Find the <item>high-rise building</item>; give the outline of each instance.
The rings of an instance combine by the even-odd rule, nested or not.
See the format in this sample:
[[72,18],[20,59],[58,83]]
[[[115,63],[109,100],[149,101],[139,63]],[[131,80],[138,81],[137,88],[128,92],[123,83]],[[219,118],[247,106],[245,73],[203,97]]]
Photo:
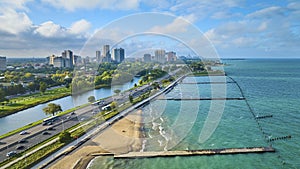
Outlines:
[[145,61],[143,62],[151,62],[151,54],[144,54],[143,60]]
[[122,48],[115,48],[113,51],[113,53],[112,58],[115,62],[120,63],[124,60],[125,56],[125,50]]
[[96,61],[97,63],[101,63],[102,59],[101,58],[101,51],[96,51]]
[[165,50],[161,49],[159,50],[155,50],[155,60],[156,62],[165,63],[166,59],[165,58],[165,54],[166,56]]
[[69,59],[69,63],[66,65],[70,65],[65,67],[68,67],[73,68],[74,63],[72,62],[74,62],[74,58],[73,53],[71,50],[64,50],[66,51],[62,52],[62,57],[65,58]]
[[176,53],[177,52],[169,51],[171,52],[167,52],[167,62],[177,61],[175,60],[177,60]]
[[47,57],[47,58],[49,65],[53,65],[55,67],[64,68],[66,67],[73,68],[75,64],[77,64],[81,59],[81,57],[76,55],[73,55],[73,52],[70,50],[66,50],[62,52],[62,56],[58,56],[52,55]]
[[54,65],[54,61],[55,55],[50,55],[52,56],[47,57],[49,65]]
[[7,66],[6,59],[6,57],[0,57],[0,70],[6,70]]
[[81,63],[81,56],[75,55],[73,55],[73,66],[79,63]]
[[60,56],[56,57],[53,59],[53,66],[56,67],[60,68],[65,67],[65,62],[66,62],[64,57]]
[[102,57],[102,62],[111,62],[111,58],[110,49],[109,45],[104,45],[103,48],[102,53],[103,51],[102,55],[103,59]]

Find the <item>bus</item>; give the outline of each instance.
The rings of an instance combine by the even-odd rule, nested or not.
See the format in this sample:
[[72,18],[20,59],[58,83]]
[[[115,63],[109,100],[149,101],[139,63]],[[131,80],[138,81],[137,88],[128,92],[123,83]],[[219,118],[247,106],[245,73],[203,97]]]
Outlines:
[[108,105],[104,106],[100,109],[102,109],[102,111],[107,111],[111,110],[111,107],[109,103]]
[[54,116],[44,119],[42,124],[44,125],[48,125],[46,124],[50,125],[51,124],[59,118],[58,116]]

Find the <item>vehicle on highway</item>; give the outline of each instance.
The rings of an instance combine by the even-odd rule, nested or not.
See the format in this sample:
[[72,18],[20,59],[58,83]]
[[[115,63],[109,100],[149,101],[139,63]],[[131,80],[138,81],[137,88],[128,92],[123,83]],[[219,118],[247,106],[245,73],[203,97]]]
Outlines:
[[52,127],[48,127],[47,130],[54,130],[54,128]]
[[50,133],[46,131],[45,131],[41,134],[45,135],[49,135]]
[[108,105],[104,106],[100,109],[102,109],[102,111],[107,111],[111,110],[111,107],[109,103]]
[[72,112],[71,115],[76,115],[76,113],[74,112]]
[[26,131],[22,131],[18,134],[23,135],[29,134],[30,133]]
[[21,145],[19,146],[18,147],[17,145],[16,150],[21,150],[25,148],[25,146]]
[[53,122],[57,120],[58,120],[59,117],[57,116],[54,116],[44,119],[42,125],[52,125]]
[[11,151],[6,154],[7,157],[11,157],[17,154],[17,152],[15,151]]
[[24,138],[20,140],[19,139],[18,143],[26,143],[28,141]]

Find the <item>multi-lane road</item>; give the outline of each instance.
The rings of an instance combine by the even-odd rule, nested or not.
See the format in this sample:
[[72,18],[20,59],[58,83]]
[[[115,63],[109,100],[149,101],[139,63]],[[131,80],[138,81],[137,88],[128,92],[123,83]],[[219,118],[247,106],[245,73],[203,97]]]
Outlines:
[[[142,94],[151,89],[151,85],[145,85],[134,90],[130,90],[123,93],[117,96],[108,97],[101,102],[101,104],[95,104],[84,107],[79,109],[75,111],[73,115],[70,113],[59,117],[52,125],[48,125],[44,126],[42,124],[33,127],[27,130],[28,134],[21,135],[18,133],[2,139],[0,141],[1,142],[0,147],[0,162],[8,158],[7,153],[15,151],[15,152],[19,153],[47,139],[56,134],[81,122],[82,121],[90,119],[96,113],[100,112],[101,108],[109,104],[113,101],[116,101],[120,105],[128,101],[129,95],[134,95],[132,96],[137,97]],[[48,130],[50,126],[53,130]],[[25,140],[24,142],[20,143],[21,140]]]
[[[22,152],[31,147],[47,139],[56,134],[81,122],[82,121],[90,119],[91,117],[95,115],[95,112],[100,112],[101,108],[109,104],[114,101],[119,105],[121,105],[129,101],[129,95],[134,96],[132,97],[137,97],[146,92],[152,89],[152,86],[149,84],[124,92],[119,95],[112,96],[105,99],[97,104],[93,104],[79,109],[72,114],[71,113],[61,116],[51,125],[46,126],[40,125],[35,126],[27,130],[28,134],[22,135],[18,133],[2,139],[0,141],[0,162],[8,158],[7,153],[14,151],[18,153]],[[105,125],[109,125],[113,122],[122,117],[129,112],[135,108],[140,104],[136,104],[138,105],[133,106],[125,111],[107,121],[108,122],[102,123]],[[156,81],[159,82],[163,79],[169,78],[169,74]],[[20,143],[20,140],[25,140],[24,142]],[[50,126],[53,130],[48,130]],[[155,97],[150,97],[149,100],[150,100]],[[47,134],[44,133],[47,132]]]

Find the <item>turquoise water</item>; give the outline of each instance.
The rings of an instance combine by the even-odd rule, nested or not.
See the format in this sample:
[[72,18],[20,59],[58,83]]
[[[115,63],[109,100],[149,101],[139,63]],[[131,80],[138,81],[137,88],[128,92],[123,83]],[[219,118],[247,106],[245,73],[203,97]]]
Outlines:
[[[228,64],[225,68],[227,74],[235,79],[240,85],[250,105],[254,111],[255,115],[267,115],[272,114],[273,118],[261,119],[259,122],[265,134],[260,130],[244,100],[230,100],[225,102],[225,109],[221,115],[221,119],[217,127],[209,138],[203,143],[199,143],[199,136],[209,112],[211,104],[223,104],[222,101],[173,101],[157,100],[144,108],[144,122],[146,139],[145,150],[176,150],[236,147],[267,146],[270,144],[265,141],[265,137],[272,138],[288,135],[292,135],[292,139],[276,141],[271,144],[276,149],[276,153],[254,154],[227,155],[182,157],[166,158],[130,159],[114,159],[110,157],[101,157],[94,160],[90,168],[114,168],[118,169],[129,168],[140,168],[142,169],[159,168],[163,169],[168,168],[182,169],[199,168],[260,168],[300,168],[300,103],[300,60],[296,59],[250,59],[246,60],[225,60],[224,62]],[[180,84],[172,91],[166,95],[166,97],[183,98],[189,97],[191,98],[199,96],[204,97],[211,97],[211,91],[212,85],[202,84]],[[226,97],[242,97],[236,84],[228,83],[225,88],[226,90]],[[214,81],[220,81],[217,77],[210,79],[206,77],[198,77],[194,79],[185,78],[184,82],[188,82],[195,81],[199,82]]]

